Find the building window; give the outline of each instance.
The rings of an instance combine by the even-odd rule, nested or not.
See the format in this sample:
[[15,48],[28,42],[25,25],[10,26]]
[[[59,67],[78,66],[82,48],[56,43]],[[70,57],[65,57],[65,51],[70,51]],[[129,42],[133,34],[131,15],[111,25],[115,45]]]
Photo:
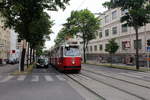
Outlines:
[[112,20],[116,19],[117,17],[117,11],[113,11],[112,14]]
[[90,46],[90,50],[92,53],[92,46]]
[[107,48],[109,44],[105,44],[105,50]]
[[130,41],[122,41],[122,50],[126,50],[124,49],[129,48],[131,47]]
[[126,48],[126,42],[122,42],[122,50],[125,50]]
[[102,32],[99,33],[99,38],[102,38]]
[[128,27],[127,24],[122,24],[122,32],[127,32],[128,31]]
[[109,16],[107,16],[109,15],[105,16],[105,23],[108,23],[109,21]]
[[109,36],[109,29],[105,30],[105,35],[106,37]]
[[95,36],[98,37],[98,32],[97,33],[96,31]]
[[135,39],[134,42],[134,49],[136,49],[136,44],[139,44],[138,45],[139,50],[140,49],[142,49],[142,40],[140,39],[139,38],[138,43],[136,41]]
[[97,45],[94,46],[94,51],[97,51]]
[[99,46],[99,50],[102,51],[103,49],[103,45],[101,43]]
[[117,34],[117,27],[113,27],[112,30],[112,34]]
[[83,42],[80,42],[80,44],[83,44]]
[[121,13],[123,15],[124,15],[129,12],[128,11],[126,8],[126,10],[122,10]]

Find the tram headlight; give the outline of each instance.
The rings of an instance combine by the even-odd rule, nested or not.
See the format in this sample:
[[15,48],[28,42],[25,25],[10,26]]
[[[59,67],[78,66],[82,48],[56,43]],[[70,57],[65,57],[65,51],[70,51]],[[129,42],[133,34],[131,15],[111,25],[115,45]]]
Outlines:
[[72,61],[72,64],[75,64],[75,61]]

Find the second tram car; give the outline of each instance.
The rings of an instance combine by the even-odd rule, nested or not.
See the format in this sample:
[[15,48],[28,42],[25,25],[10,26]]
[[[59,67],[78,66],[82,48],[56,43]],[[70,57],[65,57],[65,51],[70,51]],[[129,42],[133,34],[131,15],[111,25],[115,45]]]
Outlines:
[[50,63],[58,69],[58,70],[63,71],[73,70],[79,72],[80,72],[81,68],[81,58],[82,60],[79,49],[79,45],[71,44],[67,45],[62,45],[51,50],[50,53]]

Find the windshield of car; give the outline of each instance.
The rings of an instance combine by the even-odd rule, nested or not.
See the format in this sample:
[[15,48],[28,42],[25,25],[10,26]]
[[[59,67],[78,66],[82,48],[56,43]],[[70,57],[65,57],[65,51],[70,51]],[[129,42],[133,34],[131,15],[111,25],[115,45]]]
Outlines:
[[38,59],[38,63],[43,63],[41,64],[45,63],[45,59]]
[[65,50],[65,56],[80,56],[80,53],[79,48],[75,47],[66,47]]

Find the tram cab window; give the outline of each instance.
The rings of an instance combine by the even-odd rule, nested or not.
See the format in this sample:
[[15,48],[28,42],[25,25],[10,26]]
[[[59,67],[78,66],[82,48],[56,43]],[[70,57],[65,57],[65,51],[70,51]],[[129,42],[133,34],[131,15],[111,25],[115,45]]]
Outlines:
[[65,56],[80,56],[80,52],[78,47],[76,46],[68,46],[70,47],[65,47],[65,48],[64,52]]

